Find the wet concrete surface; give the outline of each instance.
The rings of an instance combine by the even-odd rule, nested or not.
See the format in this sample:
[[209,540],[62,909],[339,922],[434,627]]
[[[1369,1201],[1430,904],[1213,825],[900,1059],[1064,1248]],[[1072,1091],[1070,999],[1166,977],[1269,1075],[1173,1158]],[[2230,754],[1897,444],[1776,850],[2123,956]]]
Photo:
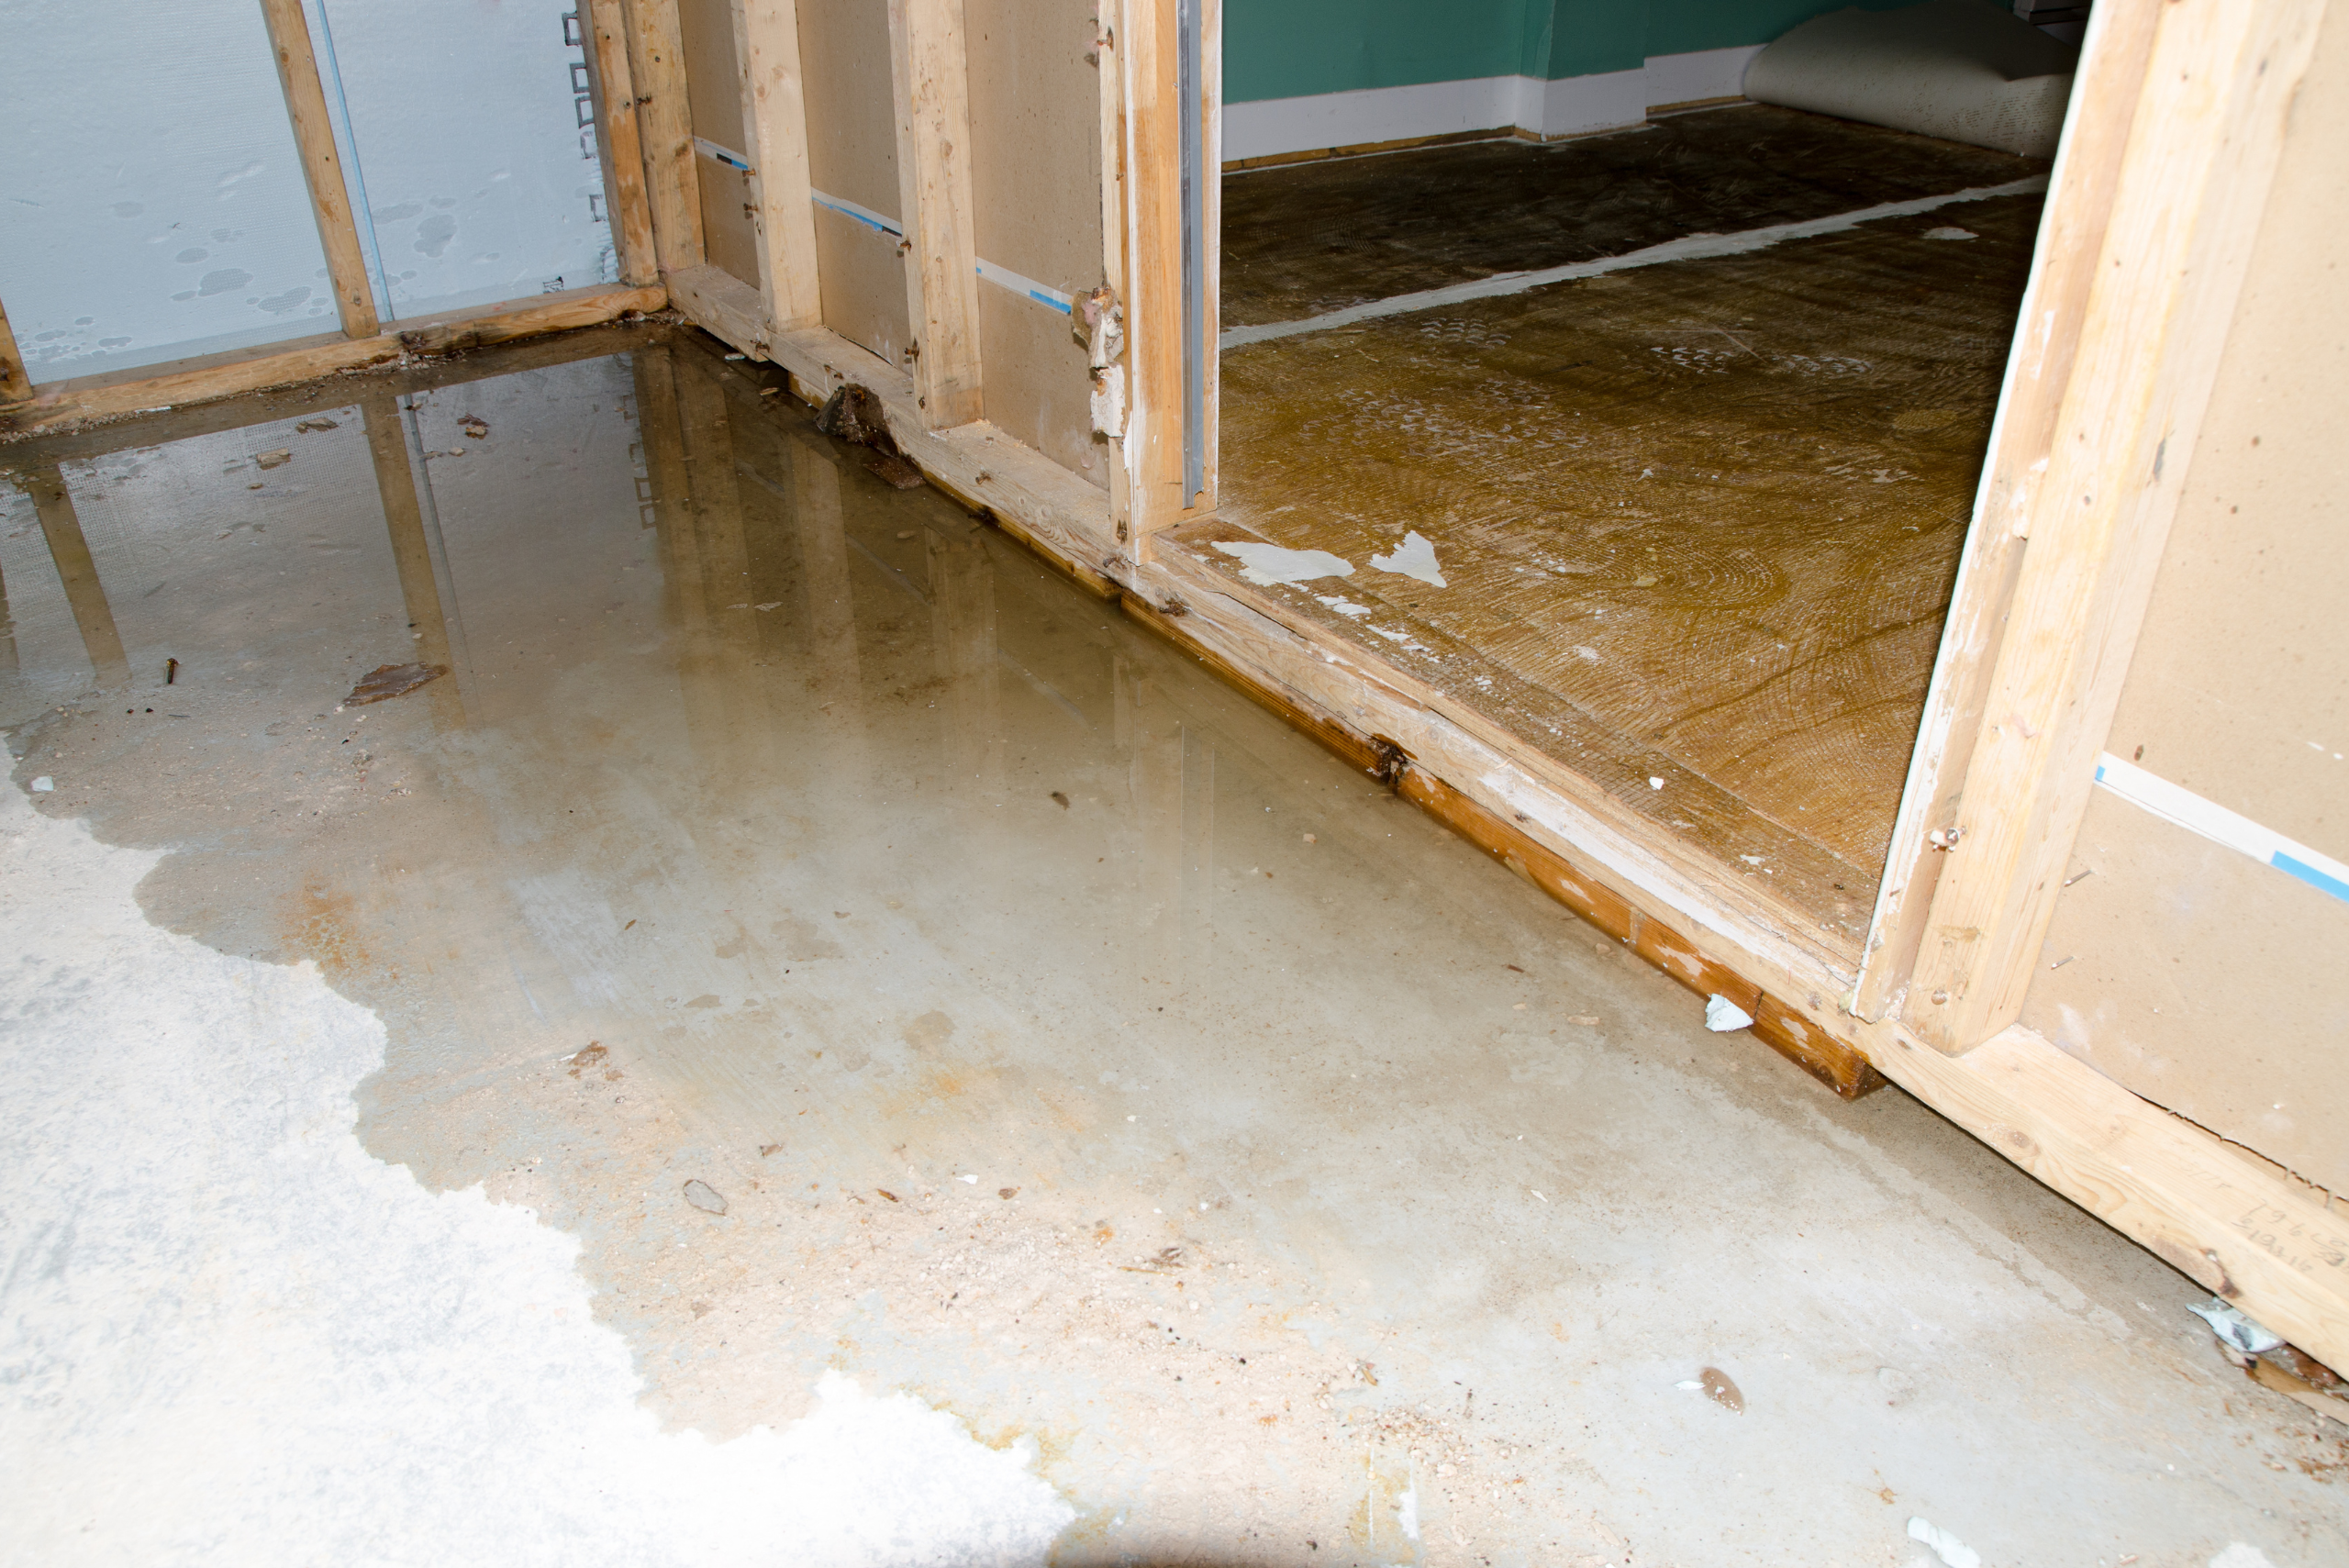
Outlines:
[[[2239,1540],[2281,1566],[2341,1559],[2342,1434],[2229,1368],[2187,1307],[2192,1285],[1895,1091],[1846,1106],[1744,1035],[1709,1036],[1690,996],[931,491],[894,492],[698,335],[645,328],[1,451],[0,561],[10,617],[0,700],[18,788],[109,842],[165,851],[138,890],[149,919],[229,955],[318,968],[388,1031],[383,1068],[360,1092],[360,1141],[438,1192],[479,1187],[577,1240],[599,1322],[624,1341],[661,1422],[724,1440],[801,1417],[828,1368],[951,1409],[990,1443],[1027,1439],[1076,1514],[1056,1562],[1918,1562],[1917,1516],[1997,1562],[2201,1563]],[[342,706],[370,671],[417,662],[451,673],[386,702]]]

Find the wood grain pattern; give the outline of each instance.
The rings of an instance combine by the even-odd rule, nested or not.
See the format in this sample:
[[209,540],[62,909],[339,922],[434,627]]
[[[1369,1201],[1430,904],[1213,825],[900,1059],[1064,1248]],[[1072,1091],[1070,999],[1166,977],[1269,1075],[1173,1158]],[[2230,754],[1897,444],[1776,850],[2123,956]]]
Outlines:
[[[1435,650],[1457,700],[1494,711],[1513,682],[1575,713],[1522,731],[1564,766],[1626,773],[1649,817],[1765,876],[1857,948],[1890,831],[2035,228],[2036,199],[2017,195],[1877,224],[1750,254],[1649,267],[1559,287],[1243,347],[1226,357],[1228,454],[1222,516],[1278,544],[1340,555],[1354,571],[1292,591],[1291,597],[1342,599],[1358,646]],[[1648,795],[1638,785],[1677,770],[1726,792],[1808,850],[1728,833],[1680,804],[1679,785]],[[1442,587],[1373,566],[1414,531],[1432,543]],[[1972,239],[1928,239],[1957,217]],[[1572,169],[1574,144],[1544,155]]]
[[2143,82],[2157,6],[2108,6],[2094,15],[2078,79],[2076,104],[2051,179],[2051,189],[2007,367],[1989,448],[1879,884],[1854,1007],[1873,1019],[1900,1006],[1919,951],[1943,857],[1932,837],[1957,825],[1960,791],[1979,730],[1997,653],[2024,549],[2014,524],[2028,513],[2045,468],[2112,205],[2114,191]]
[[808,137],[796,0],[733,0],[732,10],[748,155],[753,164],[750,197],[757,250],[758,279],[771,320],[793,327],[817,326],[822,318],[807,147]]
[[896,116],[900,213],[907,240],[906,290],[915,341],[907,345],[921,418],[930,429],[947,429],[984,417],[981,368],[963,22],[961,0],[889,0],[893,89]]
[[1124,444],[1130,549],[1141,560],[1148,534],[1174,524],[1189,514],[1183,490],[1182,401],[1181,205],[1175,12],[1172,0],[1123,0],[1117,7],[1123,127],[1120,165],[1129,377],[1129,414]]
[[375,335],[379,322],[301,0],[260,0],[302,165],[343,333],[355,340]]
[[691,115],[676,0],[623,0],[630,73],[634,88],[656,256],[663,272],[701,265],[706,259]]
[[23,400],[32,395],[32,387],[4,306],[0,306],[0,404]]
[[621,282],[635,287],[657,282],[658,264],[641,139],[626,38],[626,22],[621,0],[589,0],[588,20],[601,154],[611,206],[611,226]]
[[669,297],[662,288],[584,288],[457,313],[360,340],[328,334],[273,346],[263,351],[241,350],[44,384],[26,402],[0,410],[0,434],[17,435],[60,428],[93,419],[153,411],[400,362],[417,354],[441,353],[607,322],[662,308]]
[[2044,482],[2029,498],[2020,525],[2029,538],[1967,773],[1956,847],[1945,855],[1902,1017],[1919,1035],[1948,1052],[1965,1051],[2014,1021],[2033,974],[2188,466],[2295,94],[2311,51],[2323,0],[2175,0],[2162,7]]

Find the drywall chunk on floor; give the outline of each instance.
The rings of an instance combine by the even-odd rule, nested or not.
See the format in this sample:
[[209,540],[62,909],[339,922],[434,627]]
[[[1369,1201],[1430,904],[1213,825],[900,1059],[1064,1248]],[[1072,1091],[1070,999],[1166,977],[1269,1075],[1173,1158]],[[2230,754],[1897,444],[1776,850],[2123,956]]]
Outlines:
[[1909,1538],[1928,1546],[1948,1568],[1981,1568],[1981,1556],[1952,1534],[1920,1517],[1911,1517],[1907,1528]]
[[1371,565],[1379,570],[1412,577],[1439,587],[1449,586],[1439,567],[1432,543],[1415,530],[1407,533],[1404,543],[1391,553],[1371,557]]
[[1215,541],[1214,549],[1242,562],[1241,575],[1249,581],[1263,585],[1294,584],[1330,576],[1350,576],[1354,569],[1349,561],[1322,550],[1294,550],[1265,543]]
[[26,1261],[8,1286],[12,1375],[0,1404],[17,1461],[12,1561],[266,1564],[318,1562],[1037,1563],[1074,1511],[1032,1473],[1033,1443],[985,1448],[944,1413],[826,1374],[811,1415],[724,1443],[658,1429],[620,1335],[597,1324],[572,1239],[472,1189],[436,1195],[366,1152],[354,1137],[353,1087],[383,1061],[382,1025],[329,989],[316,971],[233,960],[145,923],[132,892],[159,856],[98,845],[80,825],[40,818],[22,793],[0,790],[0,926],[13,934],[0,975],[0,1062],[15,1112],[0,1129],[0,1197]]

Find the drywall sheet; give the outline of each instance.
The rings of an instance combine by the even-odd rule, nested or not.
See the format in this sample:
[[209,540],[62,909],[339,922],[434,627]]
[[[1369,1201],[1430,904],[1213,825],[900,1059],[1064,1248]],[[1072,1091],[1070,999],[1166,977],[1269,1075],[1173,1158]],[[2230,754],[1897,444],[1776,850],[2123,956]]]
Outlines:
[[1095,438],[1090,421],[1087,350],[1072,336],[1069,315],[984,283],[978,294],[987,420],[1103,489],[1108,488],[1109,449],[1106,440]]
[[2349,953],[2349,904],[2100,789],[2095,793],[2067,876],[2078,879],[2065,892],[2021,1020],[2123,1085],[2336,1193],[2349,1192],[2349,1078],[2342,1056],[2343,953]]
[[36,384],[282,340],[337,328],[330,286],[260,9],[250,0],[116,0],[101,27],[73,0],[6,0],[0,4],[0,72],[10,122],[0,161],[0,296]]
[[[2339,389],[2349,375],[2349,239],[2339,224],[2339,170],[2349,158],[2349,13],[2331,10],[2292,121],[2148,613],[2105,751],[2223,809],[2334,861],[2349,861],[2349,650],[2338,608],[2349,595],[2349,445],[2341,439]],[[2023,1018],[2132,1088],[2337,1191],[2349,1191],[2349,1067],[2341,1050],[2349,906],[2293,875],[2099,792],[2074,869],[2097,869],[2061,899],[2046,962],[2077,961],[2043,973],[2028,995]]]
[[750,136],[742,116],[740,76],[730,0],[681,0],[678,7],[691,122],[697,143],[696,169],[706,252],[710,262],[754,287],[760,286],[751,202],[751,182],[740,166],[750,161]]
[[572,0],[410,0],[393,6],[362,0],[308,0],[310,21],[353,189],[353,206],[370,216],[362,232],[385,316],[402,318],[617,280],[583,47]]
[[836,0],[827,5],[803,5],[798,9],[811,183],[818,195],[817,228],[821,303],[825,326],[895,363],[908,338],[902,259],[876,219],[896,226],[900,205],[896,157],[896,129],[886,0]]
[[[1098,65],[1091,60],[1097,26],[1089,0],[964,0],[975,250],[982,261],[1064,296],[1085,292],[1103,282]],[[1091,436],[1086,355],[1071,335],[1068,315],[991,279],[981,289],[982,360],[987,417],[1020,439],[1106,486],[1106,448]]]

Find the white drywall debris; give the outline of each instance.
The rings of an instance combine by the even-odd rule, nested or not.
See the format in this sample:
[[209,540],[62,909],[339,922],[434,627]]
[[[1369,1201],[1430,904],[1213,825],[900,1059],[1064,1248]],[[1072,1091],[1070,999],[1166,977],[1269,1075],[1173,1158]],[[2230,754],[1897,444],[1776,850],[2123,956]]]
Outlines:
[[1920,1517],[1913,1517],[1908,1521],[1907,1532],[1909,1538],[1929,1547],[1948,1568],[1980,1568],[1981,1560],[1979,1553],[1969,1548],[1951,1533],[1933,1525]]
[[1750,1027],[1754,1021],[1751,1016],[1723,995],[1715,994],[1708,997],[1705,1012],[1706,1027],[1713,1032],[1728,1032]]
[[1341,595],[1316,595],[1319,603],[1350,618],[1360,619],[1372,613],[1372,607],[1351,601]]
[[1928,230],[1922,237],[1928,240],[1954,241],[1971,240],[1979,237],[1976,232],[1955,226],[1943,226]]
[[35,793],[49,793],[54,790],[53,779],[48,775],[42,775],[32,779],[29,788]]
[[1439,587],[1449,586],[1441,572],[1431,542],[1416,531],[1408,531],[1402,545],[1389,554],[1371,556],[1370,564],[1375,569],[1412,577]]
[[1243,579],[1263,585],[1293,584],[1332,576],[1350,576],[1354,569],[1351,562],[1322,550],[1297,550],[1266,543],[1230,541],[1214,541],[1213,549],[1241,561]]
[[80,825],[42,819],[23,793],[0,789],[0,928],[9,931],[0,1062],[15,1114],[0,1124],[0,1201],[25,1261],[9,1285],[10,1380],[0,1385],[0,1420],[12,1446],[11,1562],[172,1561],[258,1568],[312,1562],[927,1564],[1036,1564],[1074,1514],[1032,1471],[1031,1441],[1000,1452],[972,1440],[953,1418],[902,1395],[872,1396],[827,1372],[806,1418],[721,1442],[660,1429],[622,1335],[598,1324],[574,1239],[473,1189],[432,1193],[359,1144],[351,1091],[384,1057],[382,1024],[330,990],[316,970],[229,958],[144,921],[133,890],[161,856],[100,846]]
[[2214,1296],[2208,1307],[2188,1307],[2188,1310],[2204,1319],[2222,1342],[2247,1355],[2256,1355],[2284,1344],[2284,1339],[2248,1317],[2221,1297]]
[[2210,1560],[2208,1568],[2275,1568],[2261,1550],[2247,1543],[2232,1542]]

